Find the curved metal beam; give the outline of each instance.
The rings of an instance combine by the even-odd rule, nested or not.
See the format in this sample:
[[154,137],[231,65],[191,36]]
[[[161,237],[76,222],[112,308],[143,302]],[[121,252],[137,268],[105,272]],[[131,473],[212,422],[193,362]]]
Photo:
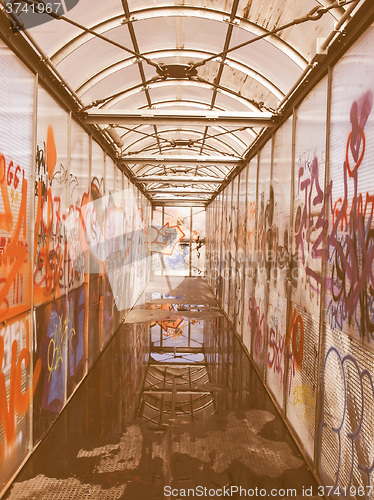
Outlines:
[[[191,6],[160,6],[136,10],[133,11],[130,20],[132,22],[148,19],[173,16],[182,17],[197,17],[206,19],[210,19],[226,23],[228,22],[228,13],[216,9]],[[303,70],[307,64],[306,58],[287,42],[278,36],[274,35],[269,35],[267,41],[286,55]],[[58,64],[74,50],[95,36],[87,32],[78,35],[62,46],[55,53],[50,55],[50,58],[54,64]],[[128,22],[125,16],[121,15],[106,19],[90,28],[100,34],[117,27]],[[249,33],[256,35],[263,35],[269,31],[253,22],[236,15],[235,19],[240,20],[240,27]]]
[[224,179],[220,179],[205,177],[191,177],[184,179],[181,177],[175,177],[165,178],[161,176],[155,176],[151,177],[136,177],[133,179],[135,183],[139,182],[143,184],[172,184],[177,185],[198,184],[217,185],[221,185]]
[[214,178],[220,181],[220,182],[226,179],[226,178],[232,170],[232,166],[229,167],[220,165],[208,166],[189,167],[187,166],[178,168],[166,167],[162,164],[158,165],[151,165],[150,164],[137,168],[132,168],[132,171],[137,175],[155,176],[159,176],[165,179],[169,179],[168,174],[170,177],[187,174],[192,175],[197,178],[204,177]]
[[[148,83],[147,87],[150,89],[154,88],[170,86],[175,86],[175,82],[177,81],[179,86],[196,86],[201,88],[205,88],[211,90],[215,85],[208,82],[200,82],[193,80],[182,80],[174,79],[172,80],[162,80]],[[105,109],[108,105],[108,107],[116,105],[123,100],[130,97],[143,90],[143,84],[138,84],[130,90],[124,90],[116,94],[114,98],[109,98],[106,103],[102,105],[100,109]],[[228,97],[230,97],[244,105],[251,111],[258,111],[256,107],[252,103],[252,101],[238,94],[232,93],[235,91],[227,91],[220,87],[220,92]]]
[[[185,141],[191,141],[191,145],[196,143],[200,145],[203,140],[202,131],[184,127],[183,130],[175,128],[162,129],[158,134],[157,138],[153,135],[144,132],[145,125],[132,128],[126,128],[126,132],[121,134],[122,127],[115,123],[113,126],[124,143],[126,149],[132,149],[135,143],[139,144],[143,141],[152,139],[157,139],[164,143],[173,146],[173,139],[175,142],[175,135],[181,135]],[[256,135],[251,128],[242,128],[235,130],[226,129],[222,127],[213,126],[209,127],[220,132],[206,135],[206,140],[210,142],[217,142],[231,148],[234,144],[239,148],[241,147],[244,151],[248,145],[248,141],[251,141],[258,136]],[[145,136],[137,139],[132,139],[134,133]],[[249,137],[240,137],[240,135],[247,136]]]
[[[208,143],[209,144],[205,144],[205,154],[229,155],[225,157],[240,157],[242,152],[237,151],[233,146],[224,143],[224,145],[228,151],[225,151],[221,144],[221,148],[215,147]],[[184,151],[192,152],[196,154],[196,155],[201,154],[201,147],[200,145],[197,147],[194,145],[187,147],[175,147],[164,144],[163,147],[163,153],[167,153],[169,152],[174,155],[177,149],[182,155]],[[153,143],[139,148],[135,151],[129,151],[129,147],[122,153],[138,155],[146,153],[144,154],[159,154],[158,147],[156,147],[156,143]],[[140,140],[133,144],[140,144],[145,140],[139,139]]]
[[215,165],[219,164],[228,165],[238,165],[244,161],[242,158],[235,158],[219,156],[214,157],[212,156],[202,156],[198,155],[192,156],[184,155],[186,156],[161,156],[157,155],[148,157],[132,155],[122,159],[117,163],[122,164],[136,164],[140,165],[149,164],[163,164],[186,165],[196,164],[197,165]]
[[[226,67],[235,69],[252,78],[268,90],[279,100],[283,98],[285,94],[269,77],[248,66],[241,62],[235,60],[228,56],[223,63]],[[100,83],[105,79],[126,68],[138,62],[136,58],[130,57],[116,62],[104,68],[91,77],[87,79],[74,90],[79,95],[83,95],[91,89],[95,85]],[[164,60],[169,57],[204,58],[215,55],[208,51],[184,49],[178,50],[172,48],[148,52],[144,52],[145,56],[157,62],[158,58]]]

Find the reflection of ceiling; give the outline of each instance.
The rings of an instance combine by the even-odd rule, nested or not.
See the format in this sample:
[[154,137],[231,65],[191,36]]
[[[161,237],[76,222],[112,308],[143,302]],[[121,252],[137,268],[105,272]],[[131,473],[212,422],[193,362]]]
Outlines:
[[142,392],[142,399],[140,416],[158,426],[166,426],[172,423],[188,423],[192,421],[196,413],[209,409],[209,413],[213,413],[214,407],[213,391],[211,386],[206,365],[198,361],[194,362],[188,361],[183,362],[183,354],[190,360],[195,355],[191,353],[174,354],[181,358],[176,362],[172,359],[167,362],[157,361],[152,358],[147,372],[144,388]]
[[[174,315],[161,317],[150,324],[150,332],[151,343],[150,356],[142,394],[139,416],[157,426],[164,427],[171,423],[192,422],[196,413],[206,411],[211,414],[214,410],[214,388],[211,387],[203,341],[205,334],[206,323],[205,319],[209,313],[209,305],[198,306],[182,300],[172,304],[166,299],[160,301],[156,299],[148,303],[145,311],[142,307],[140,311],[147,316],[148,309],[153,312],[158,311]],[[184,319],[187,313],[195,315],[196,319]]]
[[[22,35],[45,56],[45,61],[74,97],[83,121],[92,122],[115,148],[125,170],[154,199],[172,202],[176,200],[207,202],[246,156],[253,141],[269,126],[273,126],[277,116],[295,83],[318,64],[325,47],[316,55],[317,40],[329,37],[325,45],[339,35],[339,27],[355,13],[364,0],[215,0],[81,0],[64,16],[25,31]],[[243,120],[236,119],[241,113]],[[138,161],[147,156],[147,161]]]

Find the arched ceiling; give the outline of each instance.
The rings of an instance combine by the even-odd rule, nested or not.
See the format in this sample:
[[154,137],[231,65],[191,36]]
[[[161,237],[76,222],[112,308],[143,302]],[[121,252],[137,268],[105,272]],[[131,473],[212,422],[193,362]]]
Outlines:
[[[327,38],[337,23],[348,22],[361,0],[147,0],[71,0],[75,6],[69,10],[69,0],[65,0],[66,15],[25,30],[24,34],[55,69],[77,98],[83,119],[100,127],[107,140],[116,144],[119,160],[154,201],[168,203],[206,203],[244,158],[254,140],[266,127],[274,125],[280,105],[299,78],[315,64],[317,39]],[[27,0],[30,4],[39,0]]]

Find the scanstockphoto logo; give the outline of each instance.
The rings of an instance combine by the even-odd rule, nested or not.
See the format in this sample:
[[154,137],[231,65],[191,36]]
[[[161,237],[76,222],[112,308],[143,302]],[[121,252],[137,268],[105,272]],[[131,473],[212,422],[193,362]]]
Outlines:
[[79,0],[4,0],[5,9],[14,31],[20,31],[32,28],[58,18],[65,14],[76,6],[79,2]]

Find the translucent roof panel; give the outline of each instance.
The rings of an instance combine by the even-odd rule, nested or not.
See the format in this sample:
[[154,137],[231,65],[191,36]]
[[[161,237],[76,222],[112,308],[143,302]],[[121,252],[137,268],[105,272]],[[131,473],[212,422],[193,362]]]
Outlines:
[[[167,0],[79,0],[76,6],[59,19],[53,19],[21,33],[77,97],[77,106],[85,112],[82,121],[97,111],[105,112],[107,123],[97,122],[104,137],[117,151],[119,161],[133,157],[126,165],[131,176],[164,175],[162,184],[156,177],[154,185],[168,191],[168,185],[179,185],[181,190],[203,175],[223,182],[245,156],[256,138],[270,122],[268,116],[277,117],[279,105],[305,70],[313,65],[318,38],[327,37],[348,8],[353,14],[359,8],[344,0],[335,3],[330,0]],[[210,121],[208,114],[214,112],[234,117],[235,112],[256,117],[243,128]],[[211,158],[215,160],[211,166],[203,162]],[[154,109],[154,117],[143,114]],[[171,166],[170,158],[180,158]],[[193,111],[197,121],[188,118]],[[143,183],[145,191],[153,184]],[[232,162],[224,165],[225,158],[231,158]],[[211,192],[220,185],[212,183]],[[163,199],[162,193],[157,193],[157,199]],[[175,181],[183,174],[184,180]],[[201,199],[196,192],[196,201]]]

